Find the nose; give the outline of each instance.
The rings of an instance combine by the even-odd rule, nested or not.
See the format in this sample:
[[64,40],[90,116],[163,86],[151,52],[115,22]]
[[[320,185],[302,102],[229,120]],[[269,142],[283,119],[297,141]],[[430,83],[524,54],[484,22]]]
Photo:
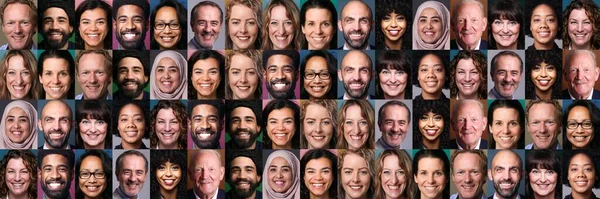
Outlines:
[[543,133],[547,132],[547,130],[546,132],[547,128],[546,126],[542,121],[542,125],[540,125],[540,132]]
[[23,84],[23,78],[21,74],[17,74],[19,75],[16,75],[16,83],[20,85],[22,82]]
[[51,125],[52,129],[56,131],[61,130],[60,122],[55,120],[56,121],[53,121]]
[[466,72],[465,79],[466,82],[470,82],[472,79],[471,74],[468,72]]
[[173,30],[170,28],[170,25],[166,25],[164,30],[163,31],[163,32],[168,33],[169,33]]
[[172,170],[173,169],[169,168],[165,170],[167,171],[166,172],[165,175],[168,176],[172,176],[173,175]]
[[504,23],[503,26],[504,27],[500,30],[504,33],[508,33],[509,31],[508,27],[508,23]]
[[470,172],[467,172],[465,176],[464,182],[467,183],[468,183],[472,182],[472,178]]
[[359,174],[360,176],[359,172],[356,172],[352,177],[352,182],[358,183],[359,181],[360,183],[360,179]]
[[540,27],[541,28],[548,28],[546,20],[541,20]]
[[59,24],[60,25],[58,20],[53,20],[52,24],[51,22],[51,26],[50,28],[55,30],[60,28]]
[[96,132],[97,130],[96,124],[97,123],[93,122],[92,121],[90,131],[92,132]]
[[21,180],[22,176],[21,177],[21,172],[16,172],[15,177],[15,181],[19,182]]
[[316,172],[314,178],[317,180],[321,180],[322,179],[322,175],[321,172]]
[[394,172],[394,173],[391,179],[390,180],[392,184],[397,184],[395,183],[399,181],[398,178],[399,177],[397,172]]
[[580,32],[584,30],[583,25],[583,23],[579,23],[577,26],[577,31]]
[[358,31],[362,31],[361,30],[360,22],[356,21],[351,24],[350,25],[351,29],[350,30]]
[[89,82],[92,83],[96,83],[98,80],[95,73],[93,71],[90,76],[90,78]]
[[204,169],[202,169],[200,177],[203,179],[205,179],[209,178],[209,172],[208,172]]
[[170,132],[172,128],[171,126],[173,125],[169,122],[166,122],[165,125],[165,131]]
[[319,35],[323,34],[323,30],[321,26],[319,25],[318,25],[315,30],[316,34]]
[[395,17],[394,19],[393,17],[392,22],[390,25],[390,26],[395,27],[397,27],[399,22],[398,21]]
[[433,29],[433,24],[432,26],[431,20],[427,20],[427,22],[425,24],[425,28],[428,29]]
[[58,171],[58,168],[54,169],[51,169],[50,174],[49,176],[53,179],[60,179],[61,177],[61,176]]
[[132,30],[136,29],[135,24],[134,24],[132,19],[128,19],[128,21],[127,19],[124,25],[124,27],[130,29],[128,30]]
[[541,71],[540,76],[543,77],[547,77],[548,71],[547,73],[547,68],[543,68]]
[[128,70],[126,73],[126,78],[129,79],[135,79],[135,77],[133,71]]
[[545,172],[542,172],[540,180],[542,182],[546,182],[547,178]]
[[392,127],[392,131],[395,132],[399,132],[400,130],[400,124],[398,122],[394,122]]
[[393,83],[397,82],[399,77],[397,75],[393,74],[392,74],[389,81]]
[[281,122],[277,124],[277,128],[280,130],[285,130],[285,127],[284,122]]
[[199,128],[200,126],[201,130],[205,130],[210,129],[210,127],[209,123],[207,119],[203,119],[205,120],[200,121]]
[[240,32],[243,33],[247,33],[248,32],[247,28],[248,28],[246,23],[241,23]]
[[279,27],[277,28],[279,28],[279,32],[282,32],[280,33],[284,35],[288,33],[287,32],[284,26],[285,23],[279,23]]
[[92,23],[90,26],[90,30],[97,30],[98,28],[96,23]]
[[425,77],[430,78],[434,78],[435,76],[434,70],[435,71],[434,69],[430,69],[428,70],[427,70],[426,74],[428,75]]
[[576,78],[579,79],[584,79],[585,77],[585,75],[582,71],[578,69],[576,74]]
[[18,24],[14,26],[14,32],[17,33],[21,33],[23,29],[20,24]]
[[428,119],[427,124],[427,125],[433,127],[431,126],[435,126],[434,120],[435,119],[432,118]]
[[463,130],[464,129],[468,129],[472,123],[469,119],[465,119],[464,122]]
[[136,126],[136,125],[133,118],[130,118],[127,123],[127,126],[125,127],[130,128],[135,128]]
[[276,77],[280,79],[284,79],[285,77],[285,73],[284,75],[283,69],[278,69],[275,75],[276,75]]
[[246,73],[242,73],[240,80],[240,81],[244,83],[248,82],[248,75]]
[[463,30],[469,29],[467,28],[471,26],[469,25],[472,25],[472,21],[471,23],[470,21],[465,19],[464,21],[464,25],[463,28],[462,26]]
[[61,82],[61,81],[58,74],[57,73],[54,77],[54,83],[56,84],[60,84]]
[[91,175],[89,179],[88,178],[88,182],[96,182],[97,180],[95,175]]
[[434,174],[432,173],[430,174],[428,174],[427,179],[429,183],[430,184],[434,184],[435,182]]

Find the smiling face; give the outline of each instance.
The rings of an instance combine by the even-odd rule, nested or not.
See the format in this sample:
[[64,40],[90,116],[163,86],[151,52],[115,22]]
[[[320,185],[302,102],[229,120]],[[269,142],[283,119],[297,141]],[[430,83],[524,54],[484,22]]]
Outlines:
[[105,140],[109,127],[107,122],[103,120],[93,119],[89,118],[82,119],[79,124],[79,132],[82,139],[86,148],[91,148],[102,149],[104,148]]
[[399,147],[400,145],[406,137],[410,121],[409,116],[410,118],[407,108],[397,105],[388,105],[384,111],[383,118],[380,118],[379,128],[381,132],[383,140],[389,145],[395,147]]
[[329,144],[334,135],[334,121],[332,121],[331,116],[328,110],[323,106],[316,104],[311,104],[306,107],[305,115],[302,127],[302,130],[307,141],[308,146],[307,147],[308,149],[321,148],[327,148],[331,147]]
[[297,68],[294,64],[292,58],[286,55],[278,54],[279,55],[274,55],[268,58],[265,69],[264,74],[267,89],[272,97],[278,99],[289,99],[293,97],[296,79]]
[[16,196],[23,195],[27,195],[30,187],[32,183],[31,181],[33,176],[32,171],[28,170],[28,169],[24,162],[23,158],[14,159],[14,158],[9,160],[6,166],[6,173],[2,174],[5,176],[3,180],[4,180],[8,189],[8,195],[12,195]]
[[38,125],[39,129],[44,132],[45,144],[47,146],[56,149],[66,147],[72,126],[72,115],[70,107],[62,101],[49,101],[42,110],[41,116]]
[[[105,174],[101,179],[96,174],[101,174],[101,176],[105,172],[102,167],[102,160],[97,156],[87,156],[82,160],[80,168],[78,172],[79,176],[79,182],[78,184],[79,188],[86,197],[98,197],[103,193],[107,186],[106,178]],[[89,176],[89,178],[85,179],[81,178],[81,173],[87,173],[94,174]]]
[[[331,88],[332,80],[327,67],[327,62],[325,58],[318,56],[314,56],[309,59],[306,63],[304,80],[303,84],[305,89],[311,98],[324,98],[329,92]],[[310,76],[314,76],[314,79],[306,79]]]
[[444,129],[444,120],[442,115],[431,112],[429,112],[419,117],[418,125],[419,129],[419,130],[425,140],[432,141],[438,140],[440,136]]
[[70,24],[69,18],[65,10],[61,8],[57,7],[50,7],[43,12],[42,19],[42,35],[47,44],[49,48],[56,49],[61,49],[66,50],[68,47],[68,40],[71,35],[73,28]]
[[520,180],[522,176],[522,166],[520,158],[513,151],[504,150],[497,153],[492,160],[491,168],[488,171],[488,175],[489,179],[493,181],[493,183],[496,193],[497,194],[504,198],[512,198],[518,194],[518,189],[520,184]]
[[344,39],[349,48],[356,49],[364,49],[368,44],[368,40],[372,26],[372,18],[371,13],[369,7],[365,3],[361,2],[349,1],[344,7],[340,15],[341,17],[338,23],[339,30],[343,32]]
[[233,50],[255,49],[255,43],[258,37],[259,28],[258,20],[254,13],[252,9],[244,5],[237,4],[232,6],[230,11],[231,15],[226,27],[228,30],[229,36],[232,42],[232,46]]
[[41,163],[40,170],[38,170],[38,176],[44,195],[48,198],[64,198],[68,196],[72,178],[73,174],[72,168],[68,165],[68,161],[66,157],[62,155],[56,154],[49,154],[44,156]]
[[305,24],[302,25],[302,31],[304,34],[307,41],[309,50],[317,50],[328,49],[334,33],[333,23],[336,23],[331,21],[332,15],[330,11],[326,9],[322,8],[311,8],[306,11],[305,18]]
[[[567,136],[567,140],[572,144],[572,149],[583,149],[588,147],[594,137],[594,127],[592,124],[592,128],[584,129],[582,125],[577,124],[576,128],[574,129],[567,128],[566,132]],[[585,123],[591,123],[590,111],[586,107],[582,106],[577,106],[572,108],[567,117],[567,126],[575,126],[568,124]]]
[[534,193],[535,197],[552,196],[555,194],[555,190],[557,183],[559,177],[556,171],[552,170],[534,168],[528,173],[529,178],[529,182]]
[[[174,49],[181,39],[182,29],[181,25],[177,17],[177,11],[172,7],[166,6],[159,9],[156,14],[154,24],[154,28],[153,37],[160,47],[160,49]],[[164,25],[163,29],[159,30],[158,27]]]
[[132,104],[128,104],[123,107],[119,112],[118,119],[118,127],[119,134],[122,139],[122,141],[127,143],[132,144],[140,142],[146,130],[143,112],[138,106]]
[[405,32],[407,28],[407,24],[406,17],[395,12],[392,12],[387,14],[387,15],[383,17],[380,23],[381,29],[385,37],[385,41],[391,42],[400,40]]
[[474,49],[478,45],[481,38],[482,34],[485,30],[487,26],[487,19],[483,13],[481,8],[478,3],[471,2],[473,3],[464,3],[458,8],[453,26],[455,33],[457,33],[457,41],[463,49]]
[[579,9],[573,9],[568,17],[568,24],[567,28],[569,37],[572,43],[568,48],[577,49],[590,49],[590,44],[592,36],[594,33],[594,26],[592,20],[588,16],[583,8]]
[[369,197],[366,195],[370,187],[371,181],[370,168],[367,161],[362,157],[356,154],[348,153],[343,160],[343,164],[341,168],[342,175],[340,175],[342,187],[345,192],[345,198],[360,198]]
[[436,95],[441,93],[446,80],[445,73],[445,69],[442,60],[437,56],[432,54],[428,54],[421,58],[418,68],[418,74],[417,79],[422,90],[423,94],[430,95]]
[[159,61],[155,71],[155,79],[156,83],[155,84],[161,92],[170,94],[174,92],[178,88],[181,83],[180,74],[181,73],[180,69],[173,59],[164,57]]
[[230,181],[232,188],[233,193],[241,198],[247,198],[251,196],[256,193],[256,188],[260,185],[261,177],[257,172],[256,166],[251,158],[240,156],[235,158],[231,161],[230,170]]
[[581,194],[588,194],[591,192],[596,180],[597,180],[597,175],[594,164],[590,157],[582,153],[579,153],[571,158],[568,167],[568,172],[567,179],[571,188],[574,193]]
[[221,29],[222,22],[220,9],[219,7],[215,7],[208,5],[200,6],[195,14],[196,14],[196,21],[192,21],[192,30],[195,35],[195,39],[199,42],[201,46],[207,48],[211,48],[218,37]]
[[156,115],[155,132],[158,138],[159,144],[158,142],[159,148],[169,148],[173,147],[176,149],[179,141],[180,135],[182,133],[181,124],[182,121],[179,121],[175,114],[174,110],[171,108],[166,109],[160,109]]
[[30,49],[33,42],[33,36],[36,32],[37,28],[35,24],[38,24],[33,17],[33,12],[37,12],[26,4],[14,2],[7,5],[4,9],[4,13],[2,21],[2,31],[4,32],[6,39],[8,43],[8,49]]
[[[534,39],[534,44],[537,44],[541,46],[546,45],[553,45],[554,40],[557,36],[559,24],[558,25],[557,15],[551,7],[546,4],[541,4],[533,9],[530,24],[530,30]],[[550,50],[548,49],[538,49],[541,50]]]
[[482,165],[479,164],[481,160],[480,156],[475,153],[468,152],[466,153],[462,153],[457,155],[454,160],[455,163],[462,163],[460,164],[453,164],[452,175],[452,180],[456,187],[459,195],[462,198],[476,198],[482,196],[479,194],[483,194],[483,185],[486,181],[485,176],[485,171]]
[[70,73],[67,60],[60,58],[49,58],[43,61],[43,68],[40,75],[39,79],[46,94],[46,100],[59,99],[63,99],[67,98],[68,91],[70,90],[72,82],[74,78]]
[[180,165],[167,161],[159,166],[155,171],[157,180],[159,185],[161,189],[168,191],[175,189],[180,182],[182,177],[183,172]]
[[5,125],[5,133],[8,138],[11,142],[19,143],[20,144],[24,142],[31,134],[31,122],[24,110],[18,107],[13,107],[15,108],[10,109],[7,116],[5,121],[3,121]]
[[496,68],[492,75],[492,80],[494,83],[495,89],[499,92],[502,97],[507,98],[512,98],[519,85],[521,78],[522,69],[521,65],[520,58],[509,55],[501,55],[497,60]]
[[472,97],[476,98],[481,84],[481,72],[477,68],[474,63],[473,59],[469,58],[470,59],[463,59],[459,60],[456,67],[455,80],[456,85],[458,89],[458,95],[460,99],[464,98],[461,96],[468,97]]
[[528,129],[534,144],[533,147],[535,149],[549,149],[554,146],[557,142],[557,137],[561,130],[560,121],[562,118],[557,117],[554,105],[547,103],[538,103],[533,105],[529,108],[529,112],[527,120],[528,122]]
[[85,44],[85,49],[104,49],[104,39],[109,34],[108,31],[109,21],[106,11],[100,8],[96,8],[91,10],[87,10],[83,12],[80,18],[79,25],[79,33]]
[[119,182],[119,187],[127,197],[137,197],[138,194],[142,189],[147,176],[147,168],[146,162],[144,158],[136,155],[125,155],[122,159],[121,171],[117,171],[116,174],[117,179]]
[[224,167],[221,165],[221,161],[215,153],[205,151],[199,153],[193,161],[194,161],[190,170],[190,176],[194,186],[196,193],[200,194],[204,194],[209,196],[215,194],[219,187],[220,182],[223,180],[225,173]]
[[348,145],[348,149],[359,149],[363,147],[368,139],[370,135],[370,131],[369,125],[367,119],[363,117],[364,114],[360,106],[356,105],[351,105],[346,108],[346,112],[345,117],[343,121],[343,135]]
[[468,147],[475,147],[479,142],[483,133],[486,129],[487,119],[484,114],[485,114],[477,102],[467,102],[461,106],[457,113],[454,117],[453,122],[454,121],[453,129],[456,134],[457,132],[457,141],[461,144],[463,148]]
[[518,111],[514,109],[502,107],[497,109],[493,111],[493,120],[489,127],[490,130],[496,143],[496,149],[516,149],[519,140],[521,135],[521,125],[518,118]]
[[443,35],[442,30],[443,26],[443,22],[438,12],[432,8],[425,8],[421,13],[418,19],[417,25],[418,33],[419,38],[424,42],[428,44],[432,44],[437,42]]
[[441,198],[449,177],[445,174],[443,169],[444,163],[441,159],[428,157],[424,157],[418,161],[418,169],[415,174],[414,178],[415,182],[418,186],[418,188],[421,192],[421,198]]
[[113,21],[113,28],[115,31],[115,35],[121,47],[125,49],[142,49],[144,45],[144,40],[148,26],[148,21],[144,17],[143,11],[140,7],[133,5],[123,5],[116,10],[116,20]]
[[267,174],[268,180],[267,182],[270,188],[277,193],[285,193],[292,186],[293,182],[293,176],[294,172],[288,162],[284,158],[278,157],[272,160],[270,165],[268,165],[268,170]]
[[96,53],[88,53],[81,56],[78,66],[77,75],[77,80],[83,92],[83,99],[95,99],[102,100],[106,96],[108,91],[108,87],[111,83],[112,79],[110,74],[112,69],[107,68],[105,61],[109,62],[113,60],[106,60],[104,56],[100,54]]
[[346,54],[342,60],[341,65],[341,70],[338,70],[338,76],[343,83],[346,93],[348,97],[356,99],[360,99],[366,97],[368,93],[368,89],[370,85],[370,81],[372,76],[372,70],[370,60],[368,56],[364,52],[358,51],[351,51]]
[[595,83],[598,79],[600,74],[600,69],[593,64],[596,63],[592,58],[592,56],[584,52],[579,53],[575,53],[565,67],[565,73],[564,77],[568,84],[569,93],[577,99],[587,99],[590,94],[594,88]]
[[219,119],[219,111],[215,106],[204,104],[198,105],[192,109],[190,125],[191,137],[197,147],[202,148],[217,148],[219,139],[222,127],[221,128],[222,122],[220,117]]
[[32,86],[32,79],[35,78],[31,76],[31,71],[25,67],[25,61],[23,57],[19,55],[15,55],[8,59],[7,62],[8,68],[5,74],[6,81],[6,85],[11,96],[11,99],[22,99],[26,97],[29,93]]
[[232,91],[232,99],[251,99],[256,98],[261,96],[255,96],[256,89],[258,89],[258,82],[260,81],[258,71],[253,60],[249,57],[240,54],[232,55],[230,67],[227,74],[228,80],[229,85]]
[[330,160],[324,157],[319,158],[308,161],[304,169],[304,183],[309,191],[311,196],[327,196],[331,187],[336,174],[332,172],[332,167],[334,166]]
[[270,11],[270,19],[268,27],[268,32],[269,38],[272,43],[274,50],[281,50],[289,48],[291,43],[294,38],[294,34],[295,30],[292,20],[288,18],[288,13],[285,7],[281,5],[273,7]]
[[273,148],[291,148],[291,140],[296,132],[296,127],[294,117],[294,112],[289,108],[284,108],[282,109],[276,109],[271,112],[268,116],[267,121],[267,134],[273,143]]
[[379,79],[379,83],[386,99],[397,98],[404,96],[408,80],[408,75],[405,71],[401,70],[393,69],[383,69],[378,75]]
[[261,128],[261,126],[257,123],[256,116],[253,111],[249,108],[245,107],[237,107],[231,111],[231,115],[229,119],[230,131],[230,135],[234,144],[238,147],[243,149],[247,149],[255,146],[256,142],[255,142],[259,135]]
[[492,23],[491,28],[493,37],[496,42],[498,49],[516,49],[517,47],[520,30],[520,25],[517,21],[504,19],[495,19]]
[[199,99],[217,99],[217,89],[222,81],[218,61],[214,58],[208,58],[199,60],[193,65],[191,77],[192,84],[197,93]]
[[383,161],[381,176],[381,185],[385,193],[387,198],[399,198],[404,195],[406,197],[406,187],[408,183],[407,181],[412,176],[407,176],[405,169],[400,166],[400,161],[397,155],[391,155],[386,157]]
[[148,77],[145,73],[143,65],[139,59],[132,57],[125,57],[119,61],[118,65],[117,74],[118,79],[117,85],[120,91],[122,91],[123,95],[129,98],[136,99],[140,100],[143,99],[143,91],[145,86],[148,81]]
[[557,78],[557,72],[555,66],[549,64],[545,62],[544,62],[537,64],[532,68],[531,73],[531,78],[536,89],[542,91],[547,91],[551,89],[555,82]]

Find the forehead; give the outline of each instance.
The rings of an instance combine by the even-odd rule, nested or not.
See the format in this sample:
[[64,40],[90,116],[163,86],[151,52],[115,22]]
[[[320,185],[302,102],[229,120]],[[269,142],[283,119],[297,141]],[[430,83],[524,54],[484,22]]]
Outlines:
[[100,158],[96,156],[87,156],[82,160],[80,169],[88,169],[93,168],[91,169],[98,168],[102,168],[102,162]]
[[44,106],[44,107],[42,111],[42,117],[51,115],[54,116],[69,116],[70,114],[70,108],[68,105],[61,102],[53,101],[49,102]]
[[497,69],[500,70],[500,69],[507,70],[515,70],[519,71],[521,70],[520,59],[521,58],[510,55],[501,55],[497,60]]
[[245,20],[246,19],[256,18],[254,13],[252,9],[251,8],[241,4],[237,4],[232,6],[230,11],[231,17],[229,18],[236,19],[241,19]]
[[557,108],[553,105],[548,103],[536,103],[538,104],[533,104],[530,108],[530,113],[529,115],[534,117],[538,116],[539,117],[543,117],[556,114],[555,113],[555,109]]
[[96,53],[88,53],[81,56],[79,61],[78,68],[82,70],[86,69],[90,70],[95,69],[104,69],[106,65],[105,63],[106,59],[103,55]]
[[[31,17],[30,13],[35,11],[30,8],[29,5],[28,5],[21,3],[16,2],[14,3],[8,4],[3,11],[3,12],[7,13],[10,12],[10,15],[4,14],[3,17],[6,18],[20,17],[24,15],[30,15]],[[22,15],[12,15],[14,14],[24,14]]]
[[368,167],[367,161],[362,157],[356,154],[348,153],[343,159],[343,168],[357,168]]
[[217,155],[212,152],[199,152],[194,161],[195,164],[198,165],[220,165],[221,161],[217,156]]
[[365,66],[370,67],[371,65],[368,55],[362,52],[358,51],[352,51],[348,53],[344,56],[344,57],[341,64],[342,69],[348,67],[352,67],[356,68]]
[[162,7],[157,11],[156,16],[157,19],[161,18],[161,19],[165,18],[172,19],[177,19],[177,14],[176,10],[173,7],[167,6],[163,7]]
[[252,159],[245,157],[240,156],[235,158],[234,158],[231,163],[231,166],[234,167],[248,167],[256,168],[256,166]]
[[48,58],[44,60],[42,64],[43,70],[49,70],[53,69],[60,70],[68,70],[68,61],[62,58],[52,57],[54,58]]
[[494,157],[492,161],[492,167],[498,167],[496,166],[507,167],[520,167],[521,165],[521,161],[519,156],[513,152],[505,151],[499,151]]
[[192,115],[217,115],[218,111],[217,108],[211,105],[206,104],[202,104],[194,107],[192,111]]
[[67,165],[68,163],[68,162],[67,158],[61,155],[57,154],[49,154],[45,156],[44,157],[42,160],[42,166],[44,166],[51,165],[49,166],[55,165],[59,166],[60,165]]
[[132,104],[128,104],[121,108],[121,109],[119,113],[120,115],[127,114],[141,114],[142,111],[141,110],[138,106]]
[[231,113],[231,116],[234,117],[236,116],[241,117],[245,117],[249,116],[254,118],[255,117],[254,113],[251,108],[245,107],[238,107],[234,109],[233,109]]
[[419,63],[420,65],[429,64],[442,64],[442,60],[436,55],[432,54],[428,54],[424,56],[423,56],[420,61]]
[[236,54],[231,57],[230,66],[232,68],[244,69],[248,69],[255,68],[254,59],[253,61],[250,57],[240,54]]
[[221,14],[220,8],[212,6],[213,5],[205,5],[198,7],[198,12],[196,13],[199,19],[200,18],[208,19],[212,20],[219,20],[219,22],[221,18],[220,14]]
[[370,10],[368,6],[364,3],[359,1],[349,1],[344,7],[341,14],[342,18],[351,17],[357,18],[368,17],[370,18],[371,16]]
[[288,56],[280,54],[276,54],[278,55],[274,55],[268,58],[267,63],[267,65],[293,65],[293,59]]
[[64,17],[68,19],[67,14],[62,8],[55,7],[51,7],[51,8],[46,9],[43,14],[43,17]]
[[574,66],[584,66],[593,67],[596,62],[590,54],[581,52],[582,53],[577,53],[573,54],[567,67]]
[[144,158],[136,155],[125,155],[127,156],[123,157],[123,168],[126,169],[145,169],[145,162]]
[[134,16],[142,17],[144,12],[143,12],[142,8],[139,7],[135,5],[124,5],[120,7],[119,7],[117,11],[117,17],[136,17]]
[[406,107],[405,107],[398,105],[388,105],[384,110],[384,119],[393,118],[407,118],[409,117],[408,114]]
[[169,57],[165,57],[161,59],[160,59],[158,63],[158,66],[175,66],[177,65],[175,61],[171,58]]
[[139,66],[143,67],[141,62],[138,58],[132,57],[126,57],[122,59],[121,59],[118,64],[120,68],[121,67],[134,66]]
[[25,166],[23,159],[19,157],[20,158],[12,158],[8,161],[7,166],[7,168],[24,168]]
[[160,109],[157,114],[157,118],[163,118],[165,117],[174,118],[175,116],[174,110],[171,108],[162,108],[164,109]]
[[477,103],[473,102],[466,102],[460,106],[458,111],[458,115],[478,115],[483,116],[483,111],[479,105]]
[[465,152],[466,153],[461,153],[457,155],[456,156],[453,163],[453,167],[456,168],[466,168],[478,166],[474,163],[479,163],[479,162],[481,159],[479,155],[473,153]]
[[478,18],[484,16],[484,13],[483,13],[481,8],[477,3],[473,2],[467,2],[469,3],[464,3],[460,5],[461,6],[457,9],[458,13],[457,14],[461,16],[465,16],[474,17]]
[[205,69],[217,68],[219,67],[219,63],[216,58],[209,57],[209,58],[197,60],[194,64],[193,67],[195,70],[196,68]]

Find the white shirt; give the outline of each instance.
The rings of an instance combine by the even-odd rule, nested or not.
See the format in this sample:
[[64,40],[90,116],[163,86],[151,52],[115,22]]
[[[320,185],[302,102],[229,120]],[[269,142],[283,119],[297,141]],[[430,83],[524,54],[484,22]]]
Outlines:
[[[347,46],[346,42],[343,47],[343,50],[354,50],[352,49],[348,46]],[[367,44],[367,46],[364,50],[371,50],[370,45]],[[363,49],[355,49],[357,50],[361,50]]]
[[[459,150],[465,149],[460,145],[460,143],[458,141],[458,139],[456,139],[456,143],[457,145]],[[481,142],[481,138],[480,138],[475,148],[473,149],[480,149]]]
[[[479,50],[481,42],[481,39],[479,39],[477,46],[472,50]],[[459,50],[463,50],[463,49],[458,42],[458,39],[456,40],[455,41],[457,45]]]
[[[497,193],[494,193],[493,198],[494,199],[500,199],[497,195]],[[520,194],[517,193],[516,197],[514,198],[516,199],[520,199]]]
[[[450,199],[458,199],[459,197],[458,198],[458,193],[456,193],[452,195],[451,194]],[[486,199],[486,197],[484,193],[482,193],[481,199]]]
[[[586,99],[587,100],[592,100],[592,96],[593,96],[594,89],[593,88],[590,94]],[[578,100],[571,94],[570,90],[567,90],[572,100]]]
[[[214,195],[211,199],[217,199],[219,189],[217,189]],[[201,199],[198,195],[197,193],[196,195],[195,189],[192,189],[194,193],[196,199]]]

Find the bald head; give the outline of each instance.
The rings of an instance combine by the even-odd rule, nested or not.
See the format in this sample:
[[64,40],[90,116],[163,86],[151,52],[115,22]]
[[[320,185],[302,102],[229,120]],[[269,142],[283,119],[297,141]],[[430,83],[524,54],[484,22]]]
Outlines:
[[518,190],[522,176],[522,163],[519,155],[514,152],[510,150],[502,150],[497,152],[492,161],[491,167],[488,171],[488,176],[493,183],[496,193],[500,198],[505,199],[514,198],[518,195]]
[[343,32],[343,34],[345,41],[345,49],[365,49],[370,46],[368,44],[368,40],[373,24],[373,17],[372,12],[369,6],[363,2],[358,0],[354,0],[347,3],[342,10],[340,20],[338,20],[338,26],[339,30]]
[[372,12],[370,8],[367,4],[362,1],[358,0],[352,0],[347,3],[343,8],[341,13],[342,19],[346,16],[348,16],[352,14],[360,14],[366,16],[370,19],[372,19]]
[[372,63],[370,58],[365,52],[358,50],[352,50],[346,54],[342,60],[340,70],[338,70],[338,75],[339,79],[343,82],[346,93],[345,94],[347,98],[358,99],[364,99],[367,97],[369,85],[372,78]]
[[56,149],[65,149],[72,127],[72,111],[68,104],[60,100],[52,100],[47,103],[42,110],[41,115],[38,122],[38,128],[44,133],[44,137],[46,141],[45,145],[49,148]]

